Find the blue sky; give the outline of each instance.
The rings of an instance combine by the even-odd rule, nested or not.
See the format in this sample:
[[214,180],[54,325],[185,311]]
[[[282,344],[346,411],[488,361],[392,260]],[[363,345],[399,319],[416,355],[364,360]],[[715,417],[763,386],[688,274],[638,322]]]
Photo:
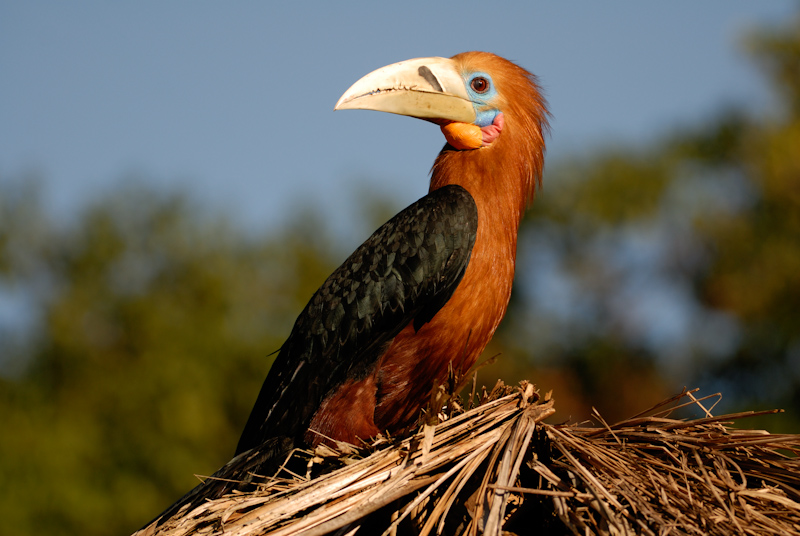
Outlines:
[[332,112],[333,105],[350,84],[369,71],[392,62],[419,56],[446,56],[476,48],[504,55],[539,75],[554,116],[548,154],[550,162],[569,153],[611,143],[648,141],[677,125],[695,122],[730,103],[746,102],[758,109],[770,106],[770,96],[755,67],[747,59],[740,42],[750,28],[780,22],[797,11],[797,1],[549,2],[304,3],[231,2],[3,2],[0,6],[0,182],[39,175],[49,207],[64,216],[125,182],[141,181],[171,190],[187,190],[207,208],[226,212],[250,230],[274,230],[307,198],[328,215],[350,209],[361,185],[396,196],[399,206],[412,202],[426,192],[428,170],[443,140],[437,127],[414,119],[364,111]]

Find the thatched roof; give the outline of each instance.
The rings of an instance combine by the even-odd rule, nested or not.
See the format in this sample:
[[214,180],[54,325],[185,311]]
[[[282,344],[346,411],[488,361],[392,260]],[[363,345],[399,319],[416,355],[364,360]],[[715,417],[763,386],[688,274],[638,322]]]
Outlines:
[[[751,412],[714,417],[689,390],[621,423],[609,425],[596,413],[596,426],[552,425],[540,422],[555,411],[549,395],[541,400],[530,383],[514,389],[498,384],[492,392],[481,395],[479,405],[465,411],[452,401],[439,412],[439,424],[427,424],[415,436],[402,440],[381,439],[363,450],[338,453],[326,448],[294,452],[289,460],[306,473],[284,469],[274,476],[246,477],[259,485],[185,508],[158,526],[152,525],[142,533],[175,536],[194,534],[258,535],[443,534],[800,534],[800,436],[731,428],[733,422],[757,413]],[[700,409],[704,417],[689,421],[670,416],[688,404]],[[217,472],[214,478],[226,480],[245,477]]]

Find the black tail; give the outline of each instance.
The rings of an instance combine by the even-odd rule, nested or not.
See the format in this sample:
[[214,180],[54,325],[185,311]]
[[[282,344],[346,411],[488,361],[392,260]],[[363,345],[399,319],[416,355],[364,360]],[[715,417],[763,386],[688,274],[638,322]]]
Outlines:
[[190,491],[149,522],[135,534],[142,536],[153,533],[157,528],[184,509],[192,509],[206,501],[216,499],[234,490],[244,490],[254,485],[254,475],[269,477],[276,473],[294,448],[294,441],[286,437],[270,438],[258,447],[237,455],[210,477]]

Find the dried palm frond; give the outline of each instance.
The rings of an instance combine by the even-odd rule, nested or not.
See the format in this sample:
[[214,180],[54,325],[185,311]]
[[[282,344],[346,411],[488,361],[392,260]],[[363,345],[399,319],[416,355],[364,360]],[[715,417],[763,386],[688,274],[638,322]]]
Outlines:
[[[730,428],[729,422],[759,413],[751,412],[714,418],[688,390],[626,421],[610,426],[596,413],[597,426],[549,425],[541,422],[555,411],[548,395],[541,401],[530,383],[514,389],[499,384],[481,397],[479,406],[464,411],[448,392],[433,403],[440,422],[426,424],[419,433],[403,441],[380,439],[365,449],[343,453],[323,447],[314,452],[296,451],[275,476],[216,473],[214,479],[249,482],[250,491],[235,491],[215,500],[192,503],[159,524],[150,525],[140,533],[173,536],[197,534],[263,535],[382,534],[502,534],[535,532],[539,534],[800,534],[800,436]],[[707,416],[690,421],[668,417],[689,403],[701,408]]]
[[[545,438],[528,467],[535,473],[521,476],[534,490],[515,490],[531,495],[545,490],[553,492],[546,498],[562,524],[574,534],[800,534],[800,436],[771,434],[762,430],[742,430],[729,427],[734,421],[777,411],[747,412],[714,417],[702,402],[717,395],[698,400],[693,395],[697,390],[685,391],[626,421],[609,427],[598,414],[593,415],[602,425],[596,428],[544,426]],[[703,418],[688,420],[668,418],[675,410],[690,404],[698,407],[706,414]]]

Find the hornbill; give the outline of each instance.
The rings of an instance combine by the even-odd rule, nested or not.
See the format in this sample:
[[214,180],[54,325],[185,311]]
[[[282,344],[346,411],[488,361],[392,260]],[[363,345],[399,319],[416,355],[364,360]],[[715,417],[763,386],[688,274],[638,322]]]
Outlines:
[[433,163],[429,193],[381,226],[322,284],[301,313],[271,367],[239,441],[236,454],[260,447],[265,441],[281,438],[283,447],[341,441],[356,444],[383,432],[399,434],[415,424],[434,384],[447,376],[449,367],[465,372],[473,365],[493,335],[508,306],[514,274],[519,222],[541,179],[548,112],[534,76],[514,63],[487,52],[467,52],[448,58],[418,58],[386,66],[363,77],[345,92],[334,108],[377,110],[424,119],[440,126],[447,142]]
[[334,109],[371,109],[422,118],[439,125],[447,141],[432,167],[429,193],[381,226],[323,283],[299,316],[269,371],[231,461],[148,524],[138,535],[151,535],[174,514],[247,484],[253,474],[268,474],[279,466],[292,448],[341,441],[357,444],[382,432],[401,433],[415,424],[436,380],[442,382],[451,368],[465,372],[473,365],[493,335],[508,306],[514,274],[518,225],[541,179],[548,113],[534,76],[510,61],[485,52],[466,52],[450,58],[420,58],[389,65],[367,75],[345,92]]

